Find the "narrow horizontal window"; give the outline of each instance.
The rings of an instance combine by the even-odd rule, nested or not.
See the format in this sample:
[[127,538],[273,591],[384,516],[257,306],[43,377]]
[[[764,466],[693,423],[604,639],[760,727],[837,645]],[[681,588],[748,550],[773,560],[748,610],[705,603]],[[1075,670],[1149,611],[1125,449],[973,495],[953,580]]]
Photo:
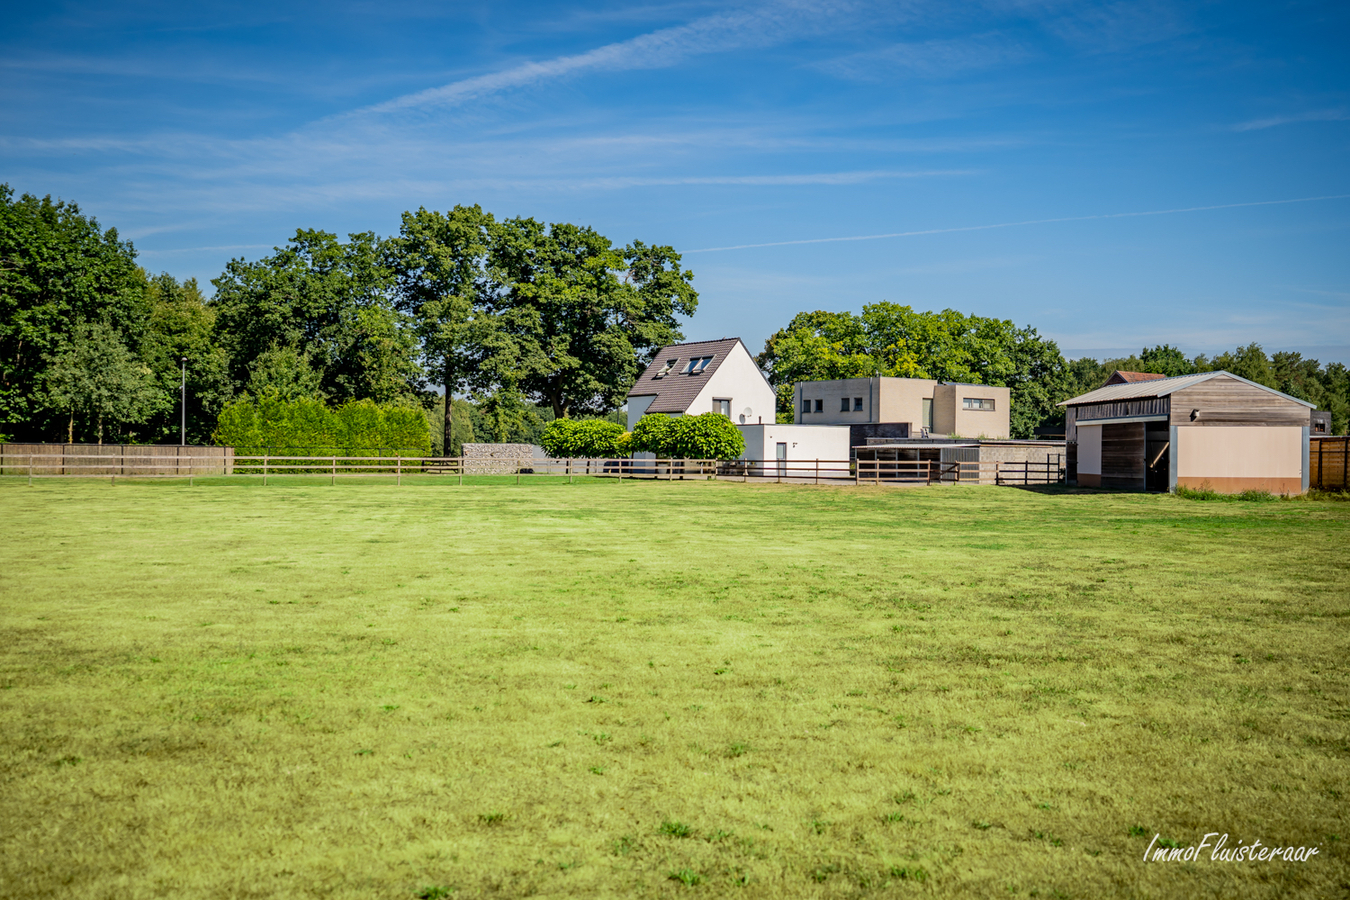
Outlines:
[[963,398],[963,408],[975,410],[995,410],[995,402],[993,399],[971,398]]

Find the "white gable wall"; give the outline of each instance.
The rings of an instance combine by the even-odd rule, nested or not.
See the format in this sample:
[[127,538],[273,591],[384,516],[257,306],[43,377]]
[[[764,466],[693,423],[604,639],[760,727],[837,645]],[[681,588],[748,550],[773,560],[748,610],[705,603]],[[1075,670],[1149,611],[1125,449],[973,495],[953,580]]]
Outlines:
[[767,382],[743,344],[737,344],[713,374],[685,413],[695,415],[713,411],[713,399],[731,399],[731,420],[736,424],[775,423],[776,399],[773,389]]

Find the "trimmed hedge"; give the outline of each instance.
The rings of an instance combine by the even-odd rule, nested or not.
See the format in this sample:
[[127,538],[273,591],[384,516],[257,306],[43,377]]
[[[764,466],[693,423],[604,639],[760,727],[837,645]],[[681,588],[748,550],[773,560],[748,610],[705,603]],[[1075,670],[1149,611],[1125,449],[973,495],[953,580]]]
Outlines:
[[350,401],[335,410],[313,399],[285,400],[266,397],[255,402],[245,398],[227,404],[219,416],[213,440],[218,445],[233,446],[239,455],[254,455],[281,450],[293,456],[323,455],[332,456],[428,455],[432,452],[429,428],[424,412],[417,407],[381,405],[369,400]]
[[550,457],[583,459],[620,457],[628,455],[627,436],[622,427],[615,423],[599,419],[575,420],[563,418],[554,420],[547,425],[540,439],[540,445]]
[[674,417],[658,414],[643,416],[633,430],[630,445],[633,452],[649,452],[660,458],[719,460],[733,460],[745,452],[744,437],[730,419],[719,413],[709,412],[700,415]]

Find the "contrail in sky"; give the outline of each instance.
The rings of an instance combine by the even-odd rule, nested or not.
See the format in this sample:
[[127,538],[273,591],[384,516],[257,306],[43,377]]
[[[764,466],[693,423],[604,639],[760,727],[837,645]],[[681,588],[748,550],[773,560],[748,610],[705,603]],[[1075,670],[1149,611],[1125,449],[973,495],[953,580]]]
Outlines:
[[991,224],[868,235],[804,239],[737,245],[690,250],[683,253],[701,253],[784,246],[839,242],[862,241],[998,229],[1022,226],[1105,219],[1152,216],[1235,208],[1310,202],[1350,198],[1350,194],[1341,194],[1300,198],[1249,202],[1148,211],[1104,214],[1019,221]]

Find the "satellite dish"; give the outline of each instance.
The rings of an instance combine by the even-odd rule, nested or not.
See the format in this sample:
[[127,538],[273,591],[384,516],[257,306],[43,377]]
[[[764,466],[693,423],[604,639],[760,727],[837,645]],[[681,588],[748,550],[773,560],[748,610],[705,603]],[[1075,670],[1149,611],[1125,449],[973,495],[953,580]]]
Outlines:
[[746,407],[742,412],[742,416],[747,419],[753,415],[752,410],[750,407]]

